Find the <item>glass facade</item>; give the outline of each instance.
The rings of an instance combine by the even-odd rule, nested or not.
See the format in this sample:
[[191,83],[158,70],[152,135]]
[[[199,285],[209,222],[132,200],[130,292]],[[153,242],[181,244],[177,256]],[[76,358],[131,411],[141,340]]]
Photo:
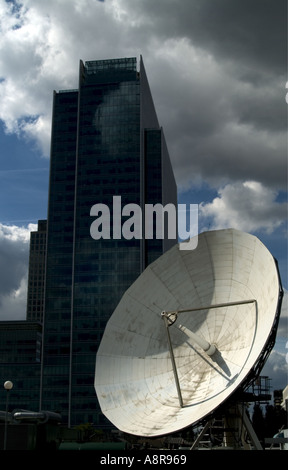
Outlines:
[[[170,202],[177,204],[176,187],[162,130],[159,126],[142,60],[138,72],[136,58],[80,62],[78,90],[54,93],[47,242],[47,256],[41,397],[41,408],[62,413],[63,421],[70,426],[89,422],[101,428],[109,424],[100,412],[94,387],[95,361],[97,351],[106,323],[126,290],[148,264],[160,255],[167,247],[164,240],[144,240],[140,238],[124,238],[121,234],[121,225],[130,218],[126,215],[116,221],[113,203],[113,196],[121,197],[121,208],[127,204],[137,204],[143,211],[146,203],[163,203],[163,194],[167,194]],[[94,219],[90,214],[91,207],[96,204],[105,204],[109,209],[110,218],[107,222],[111,238],[94,240],[90,233],[90,227]],[[166,173],[165,182],[163,178],[164,165]],[[164,190],[165,185],[169,185],[169,192]],[[119,227],[113,230],[113,222]]]
[[[161,155],[162,141],[162,131],[157,129],[145,129],[144,134],[145,174],[149,174],[149,179],[145,178],[145,204],[156,204],[156,201],[162,201],[162,160],[158,157]],[[159,255],[159,241],[156,237],[156,217],[154,217],[153,232],[153,239],[145,239],[145,265],[147,265],[154,261]]]
[[27,321],[37,321],[42,322],[43,318],[44,298],[45,269],[46,249],[46,220],[38,220],[38,230],[30,233],[30,242],[29,267],[27,297]]
[[74,224],[74,212],[76,153],[78,109],[78,91],[54,93],[50,170],[50,184],[48,208],[47,237],[47,252],[43,342],[42,382],[40,408],[52,411],[60,411],[66,419],[68,415],[70,366],[72,298],[73,244]]

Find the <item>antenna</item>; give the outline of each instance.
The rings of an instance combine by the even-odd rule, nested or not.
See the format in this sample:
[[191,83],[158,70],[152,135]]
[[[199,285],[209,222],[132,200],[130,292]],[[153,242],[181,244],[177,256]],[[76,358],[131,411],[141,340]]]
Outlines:
[[146,268],[125,293],[107,324],[96,358],[95,388],[102,411],[117,428],[130,434],[152,437],[174,432],[196,423],[209,415],[239,388],[248,383],[256,374],[275,338],[283,293],[276,263],[272,255],[257,237],[232,229],[204,232],[198,236],[198,247],[193,250],[181,250],[177,244]]

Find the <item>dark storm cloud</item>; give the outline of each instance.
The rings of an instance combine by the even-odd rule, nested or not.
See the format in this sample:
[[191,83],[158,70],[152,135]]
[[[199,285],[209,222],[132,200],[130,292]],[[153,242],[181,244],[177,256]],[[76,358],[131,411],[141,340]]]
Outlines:
[[[276,88],[263,87],[256,88],[250,84],[244,84],[225,72],[220,64],[206,60],[201,56],[199,69],[189,57],[191,73],[187,78],[181,76],[181,86],[177,86],[179,82],[177,68],[172,71],[169,60],[159,59],[164,77],[163,83],[154,85],[158,102],[157,103],[168,142],[170,153],[179,187],[194,183],[197,179],[205,180],[214,186],[230,181],[250,179],[262,182],[266,185],[281,189],[287,189],[286,126],[286,105],[283,92],[278,83]],[[206,69],[210,73],[202,73]],[[168,94],[169,100],[165,99]]]
[[[286,189],[286,116],[287,106],[285,101],[286,47],[286,2],[281,0],[111,0],[104,2],[89,0],[81,2],[69,0],[42,2],[35,0],[22,0],[25,8],[21,9],[21,22],[7,10],[7,20],[3,24],[3,46],[0,50],[0,63],[5,80],[0,83],[0,116],[9,130],[36,140],[49,156],[51,111],[51,89],[77,87],[77,64],[79,59],[90,60],[114,57],[143,56],[160,123],[164,129],[179,189],[202,181],[213,186],[233,181],[254,179],[274,188]],[[23,119],[23,115],[31,115],[33,119]]]
[[[153,20],[157,34],[161,34],[165,37],[187,37],[197,46],[209,51],[220,60],[232,61],[233,65],[243,63],[243,67],[235,68],[241,72],[240,78],[256,84],[274,74],[284,76],[286,69],[286,0],[280,0],[219,0],[184,0],[175,2],[174,0],[161,0],[156,2],[149,0],[138,4],[138,8],[142,10],[142,14]],[[268,75],[261,74],[261,69],[265,71]]]
[[[147,50],[149,77],[152,70],[152,82],[157,108],[165,130],[179,188],[202,179],[214,185],[231,180],[255,179],[269,186],[287,189],[286,126],[285,81],[286,67],[286,2],[269,0],[183,0],[179,2],[172,0],[161,0],[156,2],[150,0],[143,2],[133,2],[132,17],[138,19],[136,31],[149,30]],[[148,56],[153,46],[159,50],[152,59]],[[177,49],[173,54],[173,47],[177,43]],[[170,45],[172,53],[166,53]],[[181,48],[181,41],[187,45]]]

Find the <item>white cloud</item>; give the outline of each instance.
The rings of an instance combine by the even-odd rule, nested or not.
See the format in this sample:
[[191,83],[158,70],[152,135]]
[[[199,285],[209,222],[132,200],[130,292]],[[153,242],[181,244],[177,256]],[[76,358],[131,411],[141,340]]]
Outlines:
[[5,239],[14,242],[18,242],[26,244],[30,241],[30,232],[33,231],[37,230],[37,224],[30,224],[26,227],[21,226],[21,227],[14,225],[5,225],[1,223],[0,224],[0,241]]
[[267,360],[260,375],[267,376],[272,380],[271,383],[272,389],[283,389],[288,383],[288,291],[284,288],[284,295],[276,339],[276,343]]
[[29,248],[30,232],[37,229],[37,225],[29,223],[28,227],[8,226],[0,223],[0,264],[1,268],[0,273],[0,320],[14,320],[25,319],[26,313],[27,287],[28,262],[29,254]]
[[0,311],[0,321],[5,321],[26,320],[27,292],[27,275],[21,279],[19,287],[5,295],[1,296]]
[[[249,14],[238,0],[234,0],[231,11],[221,0],[211,3],[204,1],[196,8],[194,2],[183,0],[180,7],[177,0],[162,1],[116,0],[101,2],[97,0],[51,0],[47,2],[36,0],[26,0],[10,3],[0,0],[1,43],[0,48],[0,116],[7,130],[36,141],[43,154],[49,156],[52,100],[53,89],[77,88],[78,84],[78,64],[80,59],[89,60],[143,55],[160,122],[165,132],[178,185],[184,187],[202,179],[211,184],[225,184],[229,181],[253,179],[272,187],[283,188],[286,181],[285,170],[286,160],[284,155],[286,138],[284,86],[281,90],[281,77],[268,64],[281,54],[277,48],[272,55],[266,47],[267,63],[262,55],[257,55],[259,70],[251,58],[259,46],[259,33],[262,41],[267,40],[262,31],[245,31],[247,14],[252,25],[269,22],[269,43],[278,39],[279,25],[270,24],[271,15],[263,8],[260,15],[256,8],[249,7]],[[223,22],[223,18],[231,16],[236,27],[234,36],[228,41],[223,41]],[[273,25],[277,30],[276,36],[272,30]],[[227,20],[224,27],[231,28]],[[233,7],[237,13],[239,19],[233,13]],[[273,14],[280,14],[275,8]]]
[[42,2],[27,0],[13,4],[0,0],[0,27],[1,31],[0,62],[1,77],[0,88],[0,117],[3,121],[8,132],[35,139],[42,153],[47,156],[49,155],[50,136],[53,89],[75,88],[77,84],[79,59],[90,54],[86,44],[93,51],[93,44],[99,32],[99,24],[95,35],[95,21],[100,21],[103,29],[105,23],[103,6],[99,1],[73,2],[69,0]]
[[[277,334],[279,338],[283,338],[287,340],[287,349],[288,347],[288,293],[287,289],[284,288],[284,296],[282,302],[281,312],[280,319],[278,327]],[[288,354],[288,349],[287,352]]]
[[219,196],[215,198],[211,203],[204,203],[200,204],[200,217],[204,218],[205,225],[205,219],[210,221],[209,229],[218,229],[231,227],[248,232],[263,231],[269,234],[286,222],[287,222],[287,203],[283,203],[277,202],[277,192],[265,186],[259,182],[251,181],[246,181],[233,184],[229,184],[218,190]]
[[268,376],[272,381],[271,385],[273,389],[284,389],[288,382],[288,363],[286,358],[287,350],[286,354],[273,349],[262,371],[261,370],[261,375]]

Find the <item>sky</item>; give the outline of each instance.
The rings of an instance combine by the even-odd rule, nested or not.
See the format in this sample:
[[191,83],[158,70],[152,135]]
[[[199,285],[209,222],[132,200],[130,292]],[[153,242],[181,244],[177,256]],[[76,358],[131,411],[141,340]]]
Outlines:
[[[23,320],[26,314],[27,279],[30,231],[36,228],[37,220],[47,218],[50,138],[53,90],[78,88],[79,61],[127,57],[143,58],[159,120],[165,135],[178,188],[178,203],[199,204],[199,231],[233,227],[256,235],[267,247],[277,260],[284,289],[288,289],[287,254],[287,107],[286,97],[288,85],[286,71],[287,21],[285,0],[93,0],[0,0],[0,320]],[[276,344],[262,373],[271,377],[273,388],[284,388],[288,382],[287,296],[284,297]]]

